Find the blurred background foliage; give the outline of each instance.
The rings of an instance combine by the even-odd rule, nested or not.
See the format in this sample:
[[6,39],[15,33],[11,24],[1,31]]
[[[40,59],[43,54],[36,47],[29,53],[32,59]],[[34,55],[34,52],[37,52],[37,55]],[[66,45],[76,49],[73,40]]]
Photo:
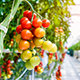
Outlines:
[[69,49],[76,50],[80,50],[80,40],[79,42],[71,46]]
[[[69,23],[69,19],[71,16],[69,11],[68,10],[68,6],[73,5],[75,5],[73,1],[74,0],[28,0],[32,5],[36,12],[40,13],[39,14],[45,18],[49,19],[51,24],[49,28],[47,29],[46,30],[46,38],[51,41],[54,42],[55,33],[54,29],[55,31],[55,27],[59,27],[62,26],[64,31],[65,37],[65,41],[66,41],[70,34],[70,32],[69,27],[70,27]],[[13,39],[13,33],[16,29],[17,25],[19,25],[19,22],[23,15],[22,13],[26,10],[29,10],[27,9],[31,10],[29,6],[26,4],[28,3],[22,2],[21,3],[14,18],[11,22],[9,26],[9,29],[6,36],[4,40],[4,44],[9,45],[5,43],[8,43],[11,39],[12,37]],[[11,11],[13,0],[0,0],[0,7],[1,5],[0,10],[0,24],[5,18]],[[16,2],[16,0],[15,0],[15,4]]]

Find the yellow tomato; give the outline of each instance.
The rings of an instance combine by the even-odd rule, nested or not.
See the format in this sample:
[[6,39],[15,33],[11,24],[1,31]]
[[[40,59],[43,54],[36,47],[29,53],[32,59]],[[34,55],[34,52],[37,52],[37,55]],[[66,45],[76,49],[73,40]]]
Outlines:
[[40,62],[40,58],[37,56],[35,56],[31,58],[30,61],[31,65],[33,66],[37,66]]
[[28,61],[25,63],[25,67],[29,70],[35,69],[33,68],[35,67],[31,65],[30,61]]
[[43,39],[35,38],[34,41],[35,46],[37,47],[41,47],[44,41]]
[[23,59],[26,60],[30,59],[32,56],[32,52],[29,50],[25,50],[22,54]]
[[8,79],[11,78],[11,75],[8,74],[7,77]]
[[48,51],[51,53],[55,53],[57,51],[57,47],[54,43],[53,46],[51,49],[51,50]]
[[49,41],[45,41],[42,46],[42,47],[44,50],[49,51],[53,46],[53,44]]

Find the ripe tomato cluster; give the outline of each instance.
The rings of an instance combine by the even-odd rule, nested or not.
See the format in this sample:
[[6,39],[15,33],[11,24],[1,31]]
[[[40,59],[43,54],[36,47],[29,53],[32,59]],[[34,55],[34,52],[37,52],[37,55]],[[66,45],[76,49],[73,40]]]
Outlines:
[[57,71],[56,74],[56,78],[57,80],[61,80],[60,76],[61,78],[62,76],[61,72],[60,69],[61,71],[61,66],[59,66]]
[[40,53],[40,55],[43,59],[44,55],[44,50],[42,49]]
[[5,60],[5,57],[4,59],[5,63],[3,63],[2,67],[2,71],[3,71],[2,75],[4,79],[8,79],[12,77],[11,76],[13,73],[11,69],[13,68],[10,60]]
[[48,56],[48,64],[50,65],[52,62],[53,57],[53,53],[49,53]]
[[41,74],[43,71],[44,70],[42,66],[43,66],[43,63],[41,61],[40,64],[36,66],[35,66],[34,70],[35,68],[35,72],[38,72],[36,73]]
[[21,56],[22,59],[25,63],[26,61],[25,65],[27,69],[31,70],[32,69],[40,63],[40,58],[38,56],[34,56],[32,55],[32,51],[30,50],[32,50],[36,47],[37,48],[41,48],[50,52],[54,52],[52,53],[56,52],[57,48],[58,47],[54,44],[53,44],[49,41],[45,41],[41,38],[43,38],[45,34],[45,32],[44,28],[48,28],[50,24],[50,21],[46,19],[44,19],[41,21],[42,20],[36,17],[38,16],[34,13],[31,12],[33,11],[26,10],[25,12],[24,10],[23,16],[20,21],[20,25],[17,26],[16,31],[18,34],[16,37],[16,42],[17,42],[19,47],[18,50],[18,51],[22,53]]

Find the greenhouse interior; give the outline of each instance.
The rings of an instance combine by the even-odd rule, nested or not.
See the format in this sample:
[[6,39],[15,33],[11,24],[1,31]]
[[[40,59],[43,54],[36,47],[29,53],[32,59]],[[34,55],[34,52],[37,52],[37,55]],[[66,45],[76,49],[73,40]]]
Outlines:
[[0,0],[0,80],[80,80],[80,0]]

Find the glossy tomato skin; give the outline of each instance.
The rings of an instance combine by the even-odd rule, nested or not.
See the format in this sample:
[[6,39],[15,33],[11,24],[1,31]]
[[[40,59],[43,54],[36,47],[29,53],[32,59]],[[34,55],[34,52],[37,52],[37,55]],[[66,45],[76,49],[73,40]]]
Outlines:
[[25,50],[22,54],[22,58],[25,60],[27,60],[31,58],[32,56],[32,52],[29,50]]
[[40,61],[40,58],[37,56],[32,57],[30,58],[30,62],[32,66],[36,66],[39,65]]
[[44,19],[42,22],[42,26],[45,28],[48,28],[50,25],[50,21],[48,19]]
[[42,46],[43,49],[47,51],[51,50],[51,49],[53,46],[53,44],[49,41],[45,41]]
[[[25,12],[24,10],[23,16],[28,18],[30,21],[32,17],[32,11],[26,10]],[[33,21],[36,17],[36,14],[34,12],[33,17]]]
[[33,15],[33,20],[36,19],[36,15],[37,16],[35,12]]
[[23,29],[21,25],[18,25],[16,29],[16,31],[18,34],[21,33],[22,29]]
[[32,38],[32,34],[30,30],[24,29],[23,31],[22,29],[21,35],[22,39],[29,40]]
[[31,23],[29,20],[24,20],[21,24],[22,28],[25,29],[31,29],[32,28]]
[[29,60],[27,62],[26,60],[25,67],[29,70],[35,69],[34,68],[34,66],[32,66]]
[[27,17],[27,15],[29,11],[30,10],[26,10],[25,12],[24,10],[23,16],[26,17]]
[[20,40],[19,44],[19,48],[22,50],[25,50],[29,48],[30,47],[30,43],[28,41],[24,40]]
[[34,43],[36,47],[41,47],[44,41],[43,39],[35,38],[34,39]]
[[21,23],[25,20],[30,20],[26,17],[22,17],[24,18],[21,18],[20,23]]
[[33,20],[32,25],[36,28],[41,27],[42,26],[42,22],[41,19],[37,18]]
[[29,11],[27,15],[28,19],[31,20],[32,16],[32,11]]
[[40,28],[36,28],[34,32],[34,34],[37,38],[41,38],[44,37],[45,33],[44,29]]

